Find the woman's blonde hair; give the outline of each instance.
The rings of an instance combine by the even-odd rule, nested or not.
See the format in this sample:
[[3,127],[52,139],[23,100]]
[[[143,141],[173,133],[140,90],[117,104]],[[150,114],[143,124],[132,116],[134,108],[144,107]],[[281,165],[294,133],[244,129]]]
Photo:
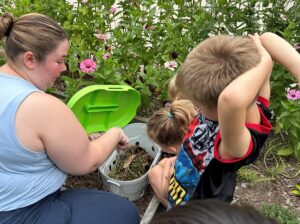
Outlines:
[[162,146],[177,146],[181,144],[189,124],[192,120],[195,115],[196,115],[197,111],[194,105],[188,100],[176,100],[171,103],[169,107],[162,108],[154,113],[149,119],[147,123],[147,131],[148,135],[153,141]]
[[46,58],[48,54],[55,50],[60,42],[68,38],[63,28],[59,24],[49,17],[41,14],[36,13],[32,13],[26,14],[22,16],[15,20],[12,14],[8,13],[4,13],[0,19],[0,40],[5,39],[4,46],[5,54],[8,59],[14,62],[18,55],[22,53],[27,51],[31,51],[34,55],[37,60],[41,62]]

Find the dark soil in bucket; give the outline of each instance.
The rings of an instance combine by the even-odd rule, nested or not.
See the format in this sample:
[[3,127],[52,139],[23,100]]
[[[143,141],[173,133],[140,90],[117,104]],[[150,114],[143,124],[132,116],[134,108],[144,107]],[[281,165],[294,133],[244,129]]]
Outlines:
[[[131,145],[120,152],[116,160],[115,166],[109,174],[110,178],[121,180],[131,180],[136,179],[145,174],[149,169],[153,161],[152,157],[148,155],[144,148],[139,146]],[[101,181],[101,176],[99,170],[97,170],[89,174],[81,176],[72,176],[70,175],[65,183],[64,187],[68,189],[84,188],[93,189],[97,189],[106,191]],[[134,202],[138,209],[141,217],[143,216],[154,194],[152,189],[149,184],[146,188],[142,197]]]
[[153,161],[153,158],[141,147],[133,145],[130,145],[117,155],[116,161],[114,162],[114,166],[108,175],[110,177],[117,180],[128,181],[132,180],[137,179],[145,174],[149,169]]

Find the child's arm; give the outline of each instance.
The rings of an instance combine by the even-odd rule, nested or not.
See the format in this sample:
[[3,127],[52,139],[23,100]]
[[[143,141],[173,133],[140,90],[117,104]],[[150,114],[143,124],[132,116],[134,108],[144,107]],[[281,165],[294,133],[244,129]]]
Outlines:
[[257,34],[255,36],[249,35],[256,45],[260,53],[261,57],[259,64],[255,67],[249,70],[231,82],[223,91],[220,95],[218,101],[218,116],[221,139],[221,143],[218,149],[222,159],[227,159],[240,158],[244,156],[248,150],[251,137],[249,131],[245,125],[249,110],[251,115],[258,123],[260,122],[255,101],[259,92],[266,82],[272,69],[272,59],[268,53],[261,44],[259,37]]
[[262,34],[260,37],[261,42],[265,49],[266,49],[273,59],[275,61],[281,64],[288,70],[293,74],[298,81],[298,84],[300,84],[300,55],[287,41],[275,34],[270,32],[269,32]]

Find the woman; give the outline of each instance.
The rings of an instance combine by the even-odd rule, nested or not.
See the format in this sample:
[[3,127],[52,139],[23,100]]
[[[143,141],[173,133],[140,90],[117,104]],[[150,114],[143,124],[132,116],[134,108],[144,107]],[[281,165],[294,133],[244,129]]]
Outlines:
[[55,80],[66,68],[64,61],[67,55],[68,49],[67,35],[57,23],[47,16],[35,13],[27,14],[15,20],[11,14],[4,13],[0,21],[0,38],[4,40],[6,63],[0,69],[0,180],[0,223],[131,223],[139,223],[139,215],[137,209],[131,202],[110,193],[93,190],[60,190],[68,174],[75,175],[81,175],[89,173],[97,169],[106,159],[117,146],[121,147],[128,143],[128,138],[120,128],[112,128],[100,137],[90,142],[88,136],[72,112],[58,99],[43,92],[48,88],[52,86]]

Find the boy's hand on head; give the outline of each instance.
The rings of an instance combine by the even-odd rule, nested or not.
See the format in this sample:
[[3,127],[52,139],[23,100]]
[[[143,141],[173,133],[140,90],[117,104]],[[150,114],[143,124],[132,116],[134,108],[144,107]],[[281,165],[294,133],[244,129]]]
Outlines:
[[265,57],[267,57],[271,59],[271,57],[269,53],[267,51],[263,46],[259,36],[258,33],[256,33],[253,35],[249,34],[248,36],[253,42],[256,46],[262,58]]

